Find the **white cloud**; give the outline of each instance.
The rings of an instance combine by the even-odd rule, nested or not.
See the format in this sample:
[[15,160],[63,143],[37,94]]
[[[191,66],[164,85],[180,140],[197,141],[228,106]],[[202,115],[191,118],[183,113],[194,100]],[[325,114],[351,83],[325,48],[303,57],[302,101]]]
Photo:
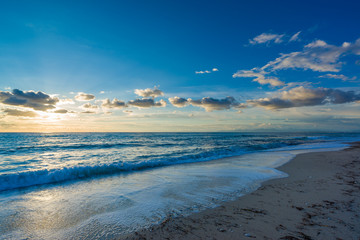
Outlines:
[[176,97],[170,98],[168,99],[171,104],[176,107],[178,107],[178,108],[187,106],[189,103],[187,99],[175,96]]
[[211,71],[206,70],[204,71],[195,71],[196,74],[200,74],[211,73]]
[[297,87],[301,86],[309,88],[309,87],[313,87],[311,86],[317,83],[310,82],[304,81],[306,82],[290,82],[288,83],[280,89],[278,90],[280,91],[284,91]]
[[127,104],[127,105],[136,107],[141,108],[159,107],[164,107],[166,106],[166,102],[165,101],[161,99],[160,101],[156,102],[155,103],[154,99],[146,98],[142,98],[144,99],[138,99],[129,101]]
[[342,74],[326,74],[318,77],[321,78],[326,78],[339,79],[345,81],[352,81],[357,79],[357,77],[355,76],[351,78],[348,77]]
[[360,37],[359,40],[358,38],[354,44],[349,46],[353,54],[358,55],[360,55]]
[[102,100],[102,105],[100,105],[104,108],[119,109],[127,107],[125,102],[117,99],[115,98],[111,101],[108,99],[106,99]]
[[301,32],[302,31],[300,31],[296,33],[290,38],[289,42],[298,41],[299,41],[299,36]]
[[[353,43],[345,42],[342,45],[338,46],[328,44],[324,41],[320,40],[316,40],[304,46],[303,50],[301,51],[284,54],[274,60],[269,62],[264,66],[260,68],[254,68],[250,70],[240,70],[233,74],[233,77],[255,77],[254,82],[255,81],[261,84],[269,84],[272,86],[281,86],[285,84],[277,78],[269,76],[272,73],[278,70],[293,69],[311,70],[317,72],[339,72],[343,63],[339,61],[341,57],[347,54],[360,54],[360,38]],[[337,75],[326,74],[324,77],[341,79],[347,81],[355,80],[357,77],[348,78],[341,74]],[[293,39],[301,32],[297,32],[292,38]]]
[[278,78],[274,77],[265,77],[266,74],[269,74],[263,70],[256,68],[251,69],[253,70],[240,70],[234,74],[233,75],[234,78],[239,77],[247,77],[256,78],[252,81],[257,82],[262,85],[268,84],[275,87],[284,85],[284,82],[280,81]]
[[153,88],[155,89],[146,88],[148,89],[135,89],[135,94],[137,94],[139,96],[147,98],[147,97],[151,97],[156,98],[154,97],[162,96],[164,95],[163,91],[160,90],[156,87]]
[[281,54],[281,56],[270,62],[260,69],[264,70],[268,70],[273,71],[287,69],[299,69],[310,70],[320,72],[339,72],[341,65],[339,59],[342,55],[350,50],[355,50],[354,46],[348,44],[344,44],[338,47],[339,46],[330,45],[325,42],[321,40],[317,40],[313,42],[308,44],[304,47],[303,51],[298,52],[294,52],[286,54]]
[[64,105],[71,104],[75,104],[73,100],[71,99],[65,98],[67,99],[59,99],[59,101],[57,105]]
[[81,92],[78,92],[78,93],[75,97],[76,100],[79,101],[89,101],[95,99],[95,96],[94,95]]
[[306,45],[305,44],[305,48],[310,48],[323,47],[327,47],[328,45],[325,41],[321,40],[316,40],[312,42]]
[[279,34],[263,33],[257,36],[252,39],[249,40],[249,43],[253,45],[258,44],[263,44],[271,42],[277,43],[281,43],[283,41],[282,38],[286,35],[282,34],[281,35]]
[[212,68],[212,70],[197,71],[195,71],[195,74],[209,74],[210,73],[219,71],[218,68]]

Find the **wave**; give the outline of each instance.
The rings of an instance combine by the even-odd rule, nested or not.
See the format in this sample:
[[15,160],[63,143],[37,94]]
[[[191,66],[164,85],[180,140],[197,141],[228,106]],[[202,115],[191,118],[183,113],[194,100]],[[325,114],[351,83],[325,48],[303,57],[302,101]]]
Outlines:
[[145,147],[143,146],[150,147],[168,147],[173,146],[179,144],[165,143],[164,144],[158,143],[152,144],[130,143],[100,143],[98,144],[83,144],[61,145],[56,145],[34,146],[20,146],[12,149],[4,148],[0,148],[0,154],[4,154],[16,152],[27,151],[49,151],[62,150],[67,149],[65,150],[94,149],[118,148],[127,147]]
[[[17,172],[12,167],[7,173],[5,168],[0,175],[0,191],[51,183],[102,176],[124,172],[128,172],[177,164],[207,161],[254,152],[265,151],[272,149],[274,150],[297,145],[301,145],[305,143],[310,144],[317,142],[329,142],[323,141],[322,136],[297,136],[296,138],[288,137],[284,139],[283,137],[260,138],[258,137],[249,139],[230,139],[230,142],[224,141],[219,144],[210,140],[209,144],[204,144],[207,140],[200,144],[197,143],[198,139],[196,138],[188,142],[182,142],[183,138],[175,138],[170,141],[128,141],[124,143],[109,143],[96,141],[83,143],[62,145],[24,146],[13,147],[13,151],[22,151],[26,154],[33,151],[39,156],[37,151],[46,151],[53,152],[57,150],[72,149],[77,150],[82,149],[129,148],[130,151],[125,150],[123,154],[135,151],[136,154],[122,157],[118,150],[108,156],[110,163],[97,163],[105,159],[93,161],[83,161],[87,165],[69,165],[63,168],[56,167],[58,163],[67,164],[63,157],[54,160],[55,164],[46,169],[40,169],[40,165],[35,169],[25,171],[22,167],[27,162],[5,162],[10,166],[19,163],[20,166]],[[93,157],[93,152],[87,153],[83,150],[82,155],[83,160]],[[153,147],[155,151],[149,151],[148,147]],[[0,147],[0,151],[10,151]],[[14,154],[9,154],[11,159]],[[69,161],[69,164],[74,164],[74,162]],[[311,148],[308,144],[305,148]]]
[[120,161],[107,164],[103,164],[86,166],[71,166],[58,169],[46,169],[21,172],[4,174],[0,175],[0,191],[2,191],[38,185],[62,182],[70,180],[83,179],[125,172],[128,172],[142,170],[158,167],[187,163],[208,161],[212,160],[241,154],[246,152],[237,150],[231,153],[228,151],[218,151],[216,154],[212,151],[195,154],[184,155],[179,157],[165,159],[161,158],[144,161],[138,161],[126,162]]
[[[135,171],[158,167],[187,163],[208,161],[221,158],[240,155],[246,153],[261,151],[268,149],[277,148],[288,145],[282,142],[264,143],[261,141],[256,141],[245,147],[235,147],[225,148],[220,146],[207,151],[196,149],[181,152],[178,156],[173,155],[174,153],[167,154],[163,153],[158,155],[146,155],[138,156],[132,161],[120,161],[95,165],[79,166],[70,166],[62,168],[50,169],[44,169],[4,174],[0,175],[0,191],[45,184],[56,183],[71,180],[83,179],[114,174],[118,173]],[[79,144],[68,146],[50,146],[50,148],[69,148],[74,149],[87,148],[98,148],[128,145],[130,144]],[[154,147],[170,145],[168,144],[154,144]],[[135,144],[138,146],[143,146],[143,144]],[[134,147],[133,142],[130,147]],[[147,147],[152,145],[146,144]]]

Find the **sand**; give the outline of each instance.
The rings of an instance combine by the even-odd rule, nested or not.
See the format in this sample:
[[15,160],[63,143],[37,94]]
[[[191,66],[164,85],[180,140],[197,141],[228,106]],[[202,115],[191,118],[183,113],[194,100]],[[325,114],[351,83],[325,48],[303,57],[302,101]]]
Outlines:
[[191,216],[167,219],[160,224],[134,233],[123,238],[126,239],[268,239],[360,239],[360,143],[354,143],[352,147],[341,151],[298,154],[294,159],[278,169],[289,174],[288,178],[274,179],[266,182],[257,190],[234,201],[225,203],[219,207],[192,214]]

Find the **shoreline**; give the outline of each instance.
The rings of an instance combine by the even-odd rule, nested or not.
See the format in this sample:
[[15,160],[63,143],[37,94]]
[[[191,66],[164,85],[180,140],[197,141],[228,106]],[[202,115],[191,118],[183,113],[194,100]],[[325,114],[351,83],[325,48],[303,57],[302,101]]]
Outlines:
[[231,202],[224,202],[221,206],[196,213],[183,217],[169,218],[157,225],[126,235],[120,239],[250,239],[254,238],[261,239],[360,239],[360,233],[360,178],[360,142],[352,143],[350,147],[340,151],[316,152],[298,154],[293,159],[276,169],[289,174],[286,178],[271,179],[262,183],[260,188]]

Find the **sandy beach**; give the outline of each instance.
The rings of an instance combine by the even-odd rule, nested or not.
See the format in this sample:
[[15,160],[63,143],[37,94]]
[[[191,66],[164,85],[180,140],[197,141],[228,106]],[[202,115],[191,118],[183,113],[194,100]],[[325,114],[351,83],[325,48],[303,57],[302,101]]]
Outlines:
[[354,143],[352,147],[341,151],[309,153],[297,155],[293,160],[277,169],[287,173],[290,177],[279,179],[274,179],[266,182],[257,190],[234,201],[225,203],[221,206],[213,209],[209,209],[186,217],[180,217],[166,220],[160,224],[124,237],[124,239],[264,239],[360,239],[360,143]]

